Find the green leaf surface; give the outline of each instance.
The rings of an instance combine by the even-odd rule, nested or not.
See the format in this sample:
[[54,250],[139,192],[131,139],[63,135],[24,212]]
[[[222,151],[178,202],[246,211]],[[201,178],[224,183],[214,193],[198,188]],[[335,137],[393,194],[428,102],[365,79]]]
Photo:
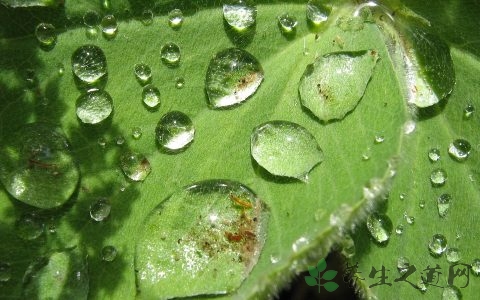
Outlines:
[[309,276],[305,276],[305,280],[307,284],[307,285],[311,286],[315,286],[318,285],[317,279],[313,277]]
[[313,267],[314,266],[309,266],[308,269],[309,274],[313,277],[317,278],[318,276],[318,272],[317,268]]
[[322,279],[327,280],[331,280],[336,276],[338,272],[334,270],[328,270],[322,275]]
[[328,282],[323,285],[325,289],[329,292],[332,292],[336,290],[339,286],[337,283],[333,282]]

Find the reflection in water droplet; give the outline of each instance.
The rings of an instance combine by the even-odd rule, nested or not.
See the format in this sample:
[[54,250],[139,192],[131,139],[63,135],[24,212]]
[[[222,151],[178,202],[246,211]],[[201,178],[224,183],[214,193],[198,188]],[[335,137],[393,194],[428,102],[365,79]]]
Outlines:
[[94,45],[87,45],[79,47],[73,54],[72,57],[72,70],[75,75],[83,82],[88,84],[93,83],[97,81],[107,74],[107,64],[105,55],[102,49]]
[[225,20],[230,27],[238,31],[242,31],[250,27],[255,24],[256,20],[257,10],[251,1],[247,0],[232,0],[227,4],[223,4],[223,15]]
[[393,228],[392,222],[388,216],[382,214],[374,213],[369,215],[367,219],[367,227],[369,231],[375,242],[380,244],[384,244],[388,241]]
[[120,161],[120,165],[122,170],[127,177],[134,181],[143,181],[149,175],[151,171],[151,167],[149,162],[147,158],[142,154],[131,152],[126,152],[121,156]]
[[184,87],[185,83],[185,81],[183,77],[178,77],[176,78],[175,87],[178,89],[182,89]]
[[152,10],[148,9],[147,9],[143,11],[141,17],[141,21],[143,25],[148,26],[152,24],[153,22],[153,18],[154,16]]
[[11,278],[12,273],[10,264],[4,262],[0,262],[0,282],[8,282]]
[[87,124],[97,124],[108,118],[112,114],[113,110],[113,101],[109,94],[106,91],[94,89],[91,89],[86,93],[82,95],[77,99],[76,104],[76,113],[81,122]]
[[410,266],[410,264],[408,258],[402,256],[397,259],[397,268],[399,272],[401,275],[405,274],[408,270]]
[[21,238],[25,240],[33,240],[37,238],[44,233],[44,226],[42,222],[35,216],[30,214],[26,214],[21,217],[15,224],[15,231],[17,235]]
[[142,93],[142,98],[143,102],[147,107],[152,108],[157,108],[160,104],[160,92],[158,88],[150,84],[150,85],[145,86]]
[[230,48],[217,53],[210,61],[206,76],[206,91],[209,99],[209,103],[212,108],[220,108],[227,107],[238,104],[244,101],[249,97],[254,94],[257,89],[260,85],[264,77],[264,73],[262,67],[256,58],[246,51],[238,48]]
[[461,253],[459,249],[454,247],[448,247],[448,248],[446,251],[446,258],[449,263],[455,263],[461,260]]
[[455,139],[449,146],[448,151],[450,156],[457,161],[461,162],[466,160],[468,157],[470,153],[471,149],[471,145],[467,140],[461,139]]
[[395,229],[396,234],[400,235],[403,234],[404,230],[404,226],[401,224],[399,224]]
[[170,27],[174,29],[177,29],[181,27],[184,19],[182,11],[179,9],[174,9],[170,11],[168,15],[168,22]]
[[142,85],[144,85],[150,82],[151,82],[152,77],[152,73],[151,69],[147,64],[141,63],[140,64],[136,64],[134,67],[134,72],[137,79]]
[[109,245],[104,247],[103,247],[101,252],[102,256],[102,260],[107,262],[111,262],[116,259],[117,253],[117,249],[113,246]]
[[433,148],[429,150],[428,155],[429,159],[431,162],[435,162],[439,161],[441,157],[440,154],[440,150],[437,148]]
[[472,116],[475,111],[475,107],[473,105],[469,104],[464,108],[463,115],[464,119],[468,119],[472,117]]
[[435,257],[440,256],[443,254],[446,249],[447,245],[447,241],[445,237],[443,235],[439,234],[434,234],[436,235],[433,235],[432,239],[429,244],[428,247],[430,254]]
[[65,203],[75,191],[79,178],[79,170],[71,153],[69,143],[61,129],[52,124],[38,122],[25,125],[15,132],[6,136],[0,144],[0,180],[8,193],[17,199],[29,205],[41,208],[50,208],[57,207]]
[[306,16],[308,21],[313,25],[317,26],[327,21],[331,11],[331,9],[323,4],[323,2],[319,0],[311,0],[307,2],[306,12]]
[[442,300],[458,300],[462,299],[462,295],[460,289],[459,289],[455,286],[451,285],[443,288],[442,296]]
[[109,215],[111,210],[111,206],[109,202],[106,198],[100,198],[90,206],[90,217],[94,220],[98,222],[100,222],[106,219]]
[[132,130],[132,137],[137,140],[141,138],[142,134],[142,129],[139,127],[133,127]]
[[450,202],[452,198],[450,194],[446,193],[441,195],[440,195],[437,200],[437,203],[438,213],[440,217],[444,218],[447,214],[449,210],[450,204]]
[[283,13],[282,15],[278,16],[278,20],[279,26],[283,33],[287,34],[291,33],[296,30],[296,27],[298,23],[296,17],[292,16],[287,13]]
[[35,35],[37,39],[41,46],[47,47],[51,47],[55,45],[57,41],[57,36],[55,27],[51,24],[47,23],[41,23],[36,26],[35,33]]
[[443,186],[445,183],[447,179],[447,175],[444,169],[439,168],[432,171],[430,178],[432,186],[436,187]]
[[251,136],[251,155],[259,165],[265,169],[270,173],[277,176],[284,176],[296,178],[302,180],[306,180],[308,174],[313,168],[323,160],[323,153],[314,136],[305,128],[295,123],[284,121],[271,121],[255,127]]
[[108,15],[104,16],[101,22],[102,31],[105,38],[109,39],[113,39],[117,34],[118,30],[118,25],[115,16],[111,15]]
[[474,275],[479,276],[480,274],[480,259],[476,258],[476,260],[475,258],[471,264],[472,269],[471,269],[474,274]]
[[166,66],[174,67],[178,65],[180,61],[181,55],[179,46],[175,43],[169,42],[164,45],[161,49],[161,58],[164,64],[168,65]]
[[156,139],[159,145],[164,150],[168,152],[175,152],[183,150],[192,143],[194,139],[195,131],[192,121],[186,114],[178,111],[173,111],[166,114],[162,117],[157,125],[155,133],[156,133]]
[[[203,295],[224,294],[235,291],[248,275],[257,262],[264,243],[267,221],[267,215],[261,200],[247,187],[237,182],[214,180],[196,183],[175,193],[157,207],[146,219],[137,239],[135,259],[135,269],[138,270],[137,283],[143,295],[150,299],[164,298],[168,299]],[[175,283],[191,281],[198,282],[208,282],[208,284],[190,284],[180,289]],[[228,280],[210,280],[218,276],[227,276]],[[226,265],[230,271],[222,273]]]
[[99,25],[100,23],[100,17],[98,13],[94,11],[87,11],[83,16],[83,20],[84,24],[88,27],[95,27]]

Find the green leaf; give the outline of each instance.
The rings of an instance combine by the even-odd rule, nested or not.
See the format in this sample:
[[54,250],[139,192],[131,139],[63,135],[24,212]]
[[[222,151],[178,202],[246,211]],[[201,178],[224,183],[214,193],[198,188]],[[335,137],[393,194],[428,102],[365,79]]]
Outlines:
[[330,270],[326,271],[322,276],[322,279],[327,280],[331,280],[336,276],[338,272],[334,270]]
[[309,274],[313,277],[317,278],[318,276],[318,272],[317,268],[313,267],[314,266],[309,266],[308,269]]
[[327,291],[332,292],[336,290],[339,286],[337,283],[333,282],[328,282],[323,285],[323,286]]
[[327,265],[326,261],[324,260],[326,259],[321,259],[317,264],[317,268],[318,272],[322,272],[326,269]]
[[313,277],[309,276],[305,276],[305,280],[307,284],[307,285],[311,286],[315,286],[318,285],[317,279]]

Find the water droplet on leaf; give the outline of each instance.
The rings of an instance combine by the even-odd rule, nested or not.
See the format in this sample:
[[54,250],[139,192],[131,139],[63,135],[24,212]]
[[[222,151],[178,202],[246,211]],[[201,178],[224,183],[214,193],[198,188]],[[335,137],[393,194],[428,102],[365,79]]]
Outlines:
[[461,291],[455,286],[451,285],[443,288],[442,296],[442,300],[458,300],[462,299],[462,296]]
[[311,0],[307,2],[306,11],[306,15],[307,19],[312,25],[317,26],[318,26],[327,21],[329,16],[331,12],[331,8],[326,6],[322,1],[318,0]]
[[156,139],[159,145],[164,150],[168,152],[175,152],[183,150],[192,143],[194,139],[195,131],[192,121],[186,114],[178,111],[172,111],[163,116],[157,125],[155,133],[156,133]]
[[404,226],[401,224],[399,224],[395,229],[396,234],[400,235],[403,234],[404,230]]
[[429,159],[431,162],[435,162],[439,161],[441,157],[440,154],[440,150],[437,148],[433,148],[429,150],[428,155]]
[[141,85],[144,85],[150,83],[152,78],[152,73],[151,69],[147,64],[141,63],[140,64],[136,64],[134,67],[134,72],[137,79]]
[[12,273],[10,264],[4,262],[0,262],[0,282],[7,282],[11,279]]
[[420,200],[419,203],[419,207],[423,209],[425,206],[425,201],[424,200]]
[[445,237],[443,235],[439,234],[434,234],[428,246],[429,251],[432,256],[437,257],[442,255],[446,249],[447,245],[447,241]]
[[446,193],[441,195],[440,195],[437,200],[437,203],[438,213],[440,217],[444,218],[447,214],[449,210],[450,204],[450,202],[452,198],[450,194]]
[[284,13],[279,16],[278,17],[278,23],[282,33],[287,34],[293,33],[296,29],[298,22],[296,18],[297,17],[292,16],[287,13]]
[[101,25],[103,34],[105,38],[110,39],[114,39],[117,34],[118,30],[118,26],[117,21],[114,15],[107,15],[102,18]]
[[374,139],[374,143],[376,144],[380,144],[384,142],[385,139],[383,135],[376,135]]
[[471,145],[467,140],[463,139],[456,139],[449,145],[448,152],[451,157],[457,161],[461,162],[466,160],[468,157],[470,153],[471,149]]
[[76,104],[76,113],[81,122],[87,124],[97,124],[108,118],[112,114],[113,110],[113,101],[110,95],[106,91],[102,90],[95,89],[91,89],[86,93],[82,95],[77,99]]
[[59,76],[63,76],[64,74],[65,68],[63,64],[62,63],[58,63],[57,66],[57,71]]
[[141,17],[141,21],[144,26],[148,26],[152,24],[153,22],[153,18],[154,16],[152,10],[148,9],[147,9],[143,11]]
[[143,181],[150,174],[151,170],[150,163],[146,157],[142,154],[131,152],[126,152],[121,156],[120,163],[121,168],[125,175],[129,178],[134,181]]
[[41,46],[46,47],[52,47],[56,44],[57,40],[57,36],[55,27],[51,24],[47,23],[41,23],[36,26],[35,33],[35,35],[37,39]]
[[270,173],[277,176],[283,176],[296,178],[304,180],[313,167],[323,161],[323,153],[314,136],[305,128],[295,123],[284,121],[271,121],[255,127],[251,136],[251,155],[259,165],[265,169]]
[[164,45],[161,49],[161,58],[164,64],[165,64],[170,67],[177,67],[180,62],[181,55],[179,46],[177,44],[169,42]]
[[83,82],[89,84],[97,82],[100,79],[107,74],[107,64],[105,55],[102,49],[94,45],[87,45],[79,47],[73,54],[72,57],[72,69],[74,74]]
[[377,51],[371,50],[355,52],[341,52],[331,53],[317,58],[314,63],[308,66],[301,79],[299,85],[299,92],[302,105],[314,113],[320,120],[325,121],[344,118],[346,114],[354,109],[362,97],[373,73],[374,68],[378,59]]
[[154,109],[152,108],[157,108],[160,104],[160,92],[158,88],[150,84],[146,86],[145,86],[143,90],[142,95],[143,103],[149,108]]
[[168,15],[168,20],[169,26],[173,29],[178,29],[182,26],[184,18],[183,15],[182,11],[179,9],[174,9],[170,11]]
[[101,252],[102,256],[102,260],[107,261],[105,262],[109,262],[114,261],[117,255],[117,249],[113,246],[109,245],[104,247],[103,247]]
[[94,11],[87,11],[83,16],[83,20],[84,24],[88,27],[95,27],[99,25],[100,23],[100,17],[98,13]]
[[472,104],[468,104],[464,109],[463,113],[464,119],[468,119],[472,117],[473,113],[475,112],[475,108]]
[[424,282],[423,279],[419,279],[417,283],[417,288],[423,293],[425,293],[427,290],[427,286]]
[[341,244],[341,253],[344,257],[348,258],[352,258],[356,253],[356,249],[354,241],[351,237],[350,235],[347,235],[342,239]]
[[388,241],[393,228],[392,222],[388,216],[383,214],[374,213],[369,215],[367,219],[367,227],[369,231],[375,242],[382,244],[386,244]]
[[21,238],[25,240],[33,240],[37,238],[44,233],[44,226],[42,222],[35,216],[31,214],[27,214],[19,218],[15,224],[15,231],[17,235]]
[[137,140],[141,138],[142,134],[142,129],[139,127],[133,127],[132,130],[132,137]]
[[101,138],[98,138],[97,142],[99,146],[103,149],[106,147],[107,142],[105,138],[103,137],[99,137]]
[[238,31],[243,31],[255,24],[256,20],[257,10],[255,6],[247,0],[232,0],[227,4],[223,4],[223,15],[225,20],[230,27]]
[[175,87],[178,89],[182,89],[184,87],[185,83],[185,81],[183,77],[178,77],[176,78]]
[[90,217],[94,220],[98,222],[100,222],[104,220],[110,215],[111,207],[110,203],[109,202],[106,198],[100,198],[90,206]]
[[447,179],[447,175],[444,169],[439,168],[432,171],[430,178],[432,186],[436,187],[443,186],[445,183]]
[[410,266],[410,262],[409,262],[408,258],[402,256],[397,259],[397,268],[399,272],[401,275],[405,274],[408,270]]
[[475,274],[473,275],[479,276],[480,274],[480,259],[476,258],[477,259],[474,259],[471,265],[472,269],[472,272]]
[[458,248],[454,248],[448,247],[448,249],[446,251],[446,258],[449,263],[455,263],[461,260],[461,254],[459,249]]
[[115,141],[118,146],[119,144],[119,146],[124,144],[125,142],[125,138],[123,136],[119,136],[115,139],[117,140]]

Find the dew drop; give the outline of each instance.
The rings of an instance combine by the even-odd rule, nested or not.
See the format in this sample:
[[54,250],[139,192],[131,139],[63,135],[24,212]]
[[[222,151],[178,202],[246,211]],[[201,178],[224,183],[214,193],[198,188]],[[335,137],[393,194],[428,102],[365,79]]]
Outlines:
[[442,296],[442,300],[460,300],[462,297],[461,291],[455,286],[451,285],[443,288]]
[[316,0],[311,0],[307,2],[306,11],[306,16],[309,23],[315,26],[318,26],[326,22],[331,12],[331,8],[330,8],[326,6],[322,3],[324,1]]
[[292,245],[292,250],[297,253],[305,249],[310,243],[309,239],[305,237],[299,237]]
[[19,218],[15,224],[15,231],[17,235],[21,238],[25,240],[32,240],[36,239],[42,235],[44,231],[44,226],[42,222],[36,217],[32,214],[27,214]]
[[271,255],[270,258],[270,262],[273,264],[275,264],[279,262],[280,260],[280,258],[279,257],[275,255]]
[[318,164],[323,161],[323,153],[314,136],[305,128],[295,123],[284,121],[271,121],[255,127],[251,136],[251,155],[259,165],[273,175],[291,177],[303,180],[307,177],[308,173]]
[[100,23],[100,17],[98,13],[94,11],[87,11],[83,16],[83,22],[85,26],[92,28],[98,26]]
[[59,76],[63,76],[65,71],[65,68],[63,64],[62,63],[58,63],[57,66],[57,72]]
[[94,45],[86,45],[80,47],[73,53],[72,58],[72,70],[75,75],[83,82],[88,84],[95,83],[107,74],[107,64],[105,55],[102,49]]
[[448,152],[451,157],[455,160],[460,162],[465,161],[468,157],[470,153],[471,149],[471,145],[467,140],[461,139],[456,139],[449,145]]
[[384,142],[385,139],[383,135],[376,135],[374,139],[374,143],[376,144],[380,144]]
[[424,200],[420,200],[419,202],[419,206],[422,210],[425,206],[425,201]]
[[111,208],[111,206],[109,202],[106,198],[100,198],[90,206],[90,217],[94,220],[98,222],[104,221],[110,214]]
[[158,88],[150,84],[146,86],[145,86],[142,93],[142,99],[144,104],[149,108],[154,109],[152,108],[157,108],[160,104],[160,92]]
[[374,213],[369,215],[367,219],[367,227],[369,231],[375,242],[382,244],[386,244],[388,241],[393,228],[392,222],[388,216],[383,214]]
[[449,263],[456,263],[461,260],[461,253],[459,249],[458,248],[454,248],[448,247],[448,248],[445,253],[446,253],[446,258]]
[[428,153],[428,157],[431,162],[435,162],[439,161],[441,157],[440,154],[440,150],[437,148],[431,148]]
[[337,52],[318,57],[313,64],[308,65],[299,82],[299,92],[302,105],[309,110],[322,121],[328,121],[336,119],[343,119],[345,115],[354,109],[361,99],[373,73],[374,68],[378,59],[377,51],[373,50],[365,50],[354,52]]
[[238,31],[243,31],[250,27],[254,25],[256,21],[257,10],[252,1],[246,0],[230,0],[228,4],[223,4],[223,16],[228,25],[232,28]]
[[79,170],[71,153],[69,143],[61,129],[52,124],[38,122],[25,125],[18,130],[4,139],[0,144],[0,180],[7,191],[15,198],[29,205],[41,208],[51,208],[59,206],[67,201],[76,189],[79,178]]
[[87,27],[85,33],[86,37],[90,40],[96,40],[98,38],[99,34],[100,31],[98,27]]
[[117,253],[117,249],[113,246],[109,245],[104,247],[103,247],[101,251],[102,256],[102,260],[107,262],[111,262],[116,259]]
[[179,111],[172,111],[162,116],[162,117],[157,125],[155,132],[157,142],[162,149],[167,152],[178,152],[185,149],[194,141],[195,130],[191,119],[185,114]]
[[[135,258],[135,267],[137,271],[137,282],[143,296],[149,299],[190,297],[202,295],[215,295],[231,293],[238,288],[256,264],[264,243],[267,221],[267,213],[261,200],[247,187],[237,182],[221,180],[213,180],[196,183],[176,192],[152,211],[145,221],[137,239]],[[226,276],[218,272],[227,266],[230,271],[227,275],[228,280],[210,280],[218,276]],[[204,284],[190,284],[179,288],[177,282],[192,282],[208,282]]]
[[116,144],[120,146],[124,144],[125,142],[125,138],[122,136],[118,136],[115,141],[116,141]]
[[404,127],[404,132],[406,135],[410,135],[411,134],[415,131],[416,127],[416,125],[415,121],[411,120],[409,120],[405,122]]
[[134,181],[143,181],[149,175],[151,171],[151,167],[150,163],[146,157],[142,154],[131,152],[126,152],[121,156],[120,161],[120,165],[122,170],[127,177]]
[[472,269],[471,267],[471,269],[474,274],[474,275],[479,276],[480,274],[480,259],[476,258],[476,260],[475,258],[471,264]]
[[182,89],[184,87],[185,83],[185,81],[183,77],[177,77],[175,83],[175,87],[178,89]]
[[180,62],[181,55],[179,46],[174,43],[170,42],[161,47],[161,58],[164,64],[170,67],[177,67]]
[[287,34],[293,33],[296,29],[296,27],[298,23],[297,18],[287,13],[284,13],[277,17],[279,26],[282,32],[282,33]]
[[103,34],[106,39],[114,39],[118,32],[118,26],[117,21],[114,15],[107,15],[102,18],[100,25],[101,25]]
[[409,216],[407,212],[405,211],[403,215],[405,220],[409,225],[413,225],[415,222],[415,218],[413,216]]
[[76,113],[81,122],[87,124],[97,124],[105,120],[112,114],[113,110],[113,101],[110,95],[106,91],[102,90],[95,89],[91,89],[86,93],[82,95],[77,99],[76,104]]
[[423,279],[419,279],[417,283],[417,287],[420,292],[425,293],[427,290],[427,286],[424,282]]
[[0,262],[0,282],[7,282],[11,279],[12,273],[12,272],[10,264],[4,262]]
[[350,235],[347,235],[342,239],[341,244],[341,254],[346,258],[352,258],[356,253],[356,249],[354,241],[351,237]]
[[399,235],[403,234],[404,230],[404,226],[401,224],[399,224],[395,229],[396,234]]
[[447,214],[449,210],[450,204],[450,202],[452,198],[450,194],[446,193],[441,195],[440,195],[437,200],[437,204],[438,212],[439,216],[443,218],[446,217]]
[[402,193],[399,195],[399,199],[401,200],[405,200],[407,196],[406,193]]
[[143,85],[150,83],[152,79],[152,73],[151,69],[147,64],[141,63],[140,64],[136,64],[134,67],[134,71],[136,78],[142,86]]
[[98,138],[97,142],[99,146],[103,149],[105,149],[107,142],[105,138],[103,137],[99,137],[101,138]]
[[132,137],[137,140],[141,138],[142,134],[142,129],[139,127],[133,127],[132,130]]
[[436,187],[443,186],[445,183],[447,179],[447,175],[444,169],[439,168],[432,171],[430,178],[432,186]]
[[174,9],[170,11],[168,15],[168,22],[169,26],[173,29],[178,29],[182,26],[184,19],[182,11],[179,9]]
[[103,9],[107,11],[111,9],[111,4],[110,0],[100,0],[101,4]]
[[264,77],[264,72],[262,67],[256,58],[245,50],[234,48],[230,48],[217,53],[211,60],[207,71],[205,84],[210,106],[213,108],[223,108],[232,106],[241,103],[254,94],[260,85]]
[[446,249],[447,245],[447,241],[445,237],[443,235],[439,234],[434,234],[428,246],[429,251],[432,256],[437,257],[442,255]]
[[154,15],[152,11],[153,10],[147,9],[143,11],[141,17],[141,21],[144,26],[148,26],[152,24],[153,24],[153,19]]
[[46,47],[52,47],[56,44],[57,40],[57,36],[55,27],[51,24],[47,23],[41,23],[36,26],[35,33],[37,40],[41,46]]
[[463,115],[464,119],[470,119],[475,111],[475,107],[472,104],[468,104],[464,109],[463,111]]
[[402,256],[397,259],[397,268],[399,272],[401,275],[405,274],[408,270],[410,266],[410,262],[409,262],[408,258]]

